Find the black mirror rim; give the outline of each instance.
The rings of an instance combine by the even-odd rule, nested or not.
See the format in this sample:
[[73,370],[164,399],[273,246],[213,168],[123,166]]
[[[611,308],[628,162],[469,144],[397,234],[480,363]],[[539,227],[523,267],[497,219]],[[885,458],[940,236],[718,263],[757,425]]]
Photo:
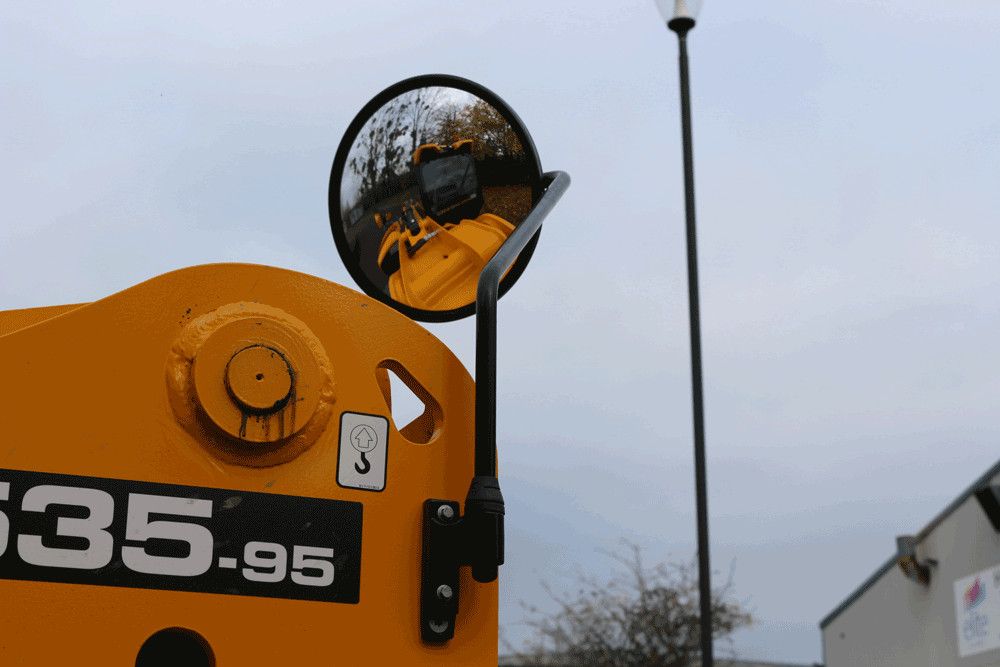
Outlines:
[[[344,222],[340,210],[340,191],[348,155],[355,139],[368,119],[388,101],[404,93],[418,88],[436,86],[457,88],[476,96],[490,104],[504,117],[519,134],[530,165],[534,167],[532,187],[532,206],[536,205],[542,193],[542,170],[534,143],[524,124],[510,106],[497,95],[480,84],[457,76],[442,74],[429,74],[412,77],[393,84],[373,97],[352,120],[344,134],[335,156],[331,171],[328,193],[328,206],[331,229],[338,252],[352,278],[365,293],[415,320],[427,322],[446,322],[461,319],[474,314],[476,309],[475,301],[460,308],[442,311],[416,309],[399,303],[370,282],[359,266],[355,262],[347,241]],[[510,289],[524,271],[535,249],[541,230],[539,229],[520,254],[501,283],[499,293],[501,297]]]

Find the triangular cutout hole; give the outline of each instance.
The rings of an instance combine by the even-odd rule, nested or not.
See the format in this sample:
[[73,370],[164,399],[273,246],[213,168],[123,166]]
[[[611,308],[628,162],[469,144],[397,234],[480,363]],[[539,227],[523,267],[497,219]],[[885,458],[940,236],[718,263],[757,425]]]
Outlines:
[[397,429],[406,439],[419,444],[429,443],[441,427],[442,415],[440,406],[430,393],[396,360],[385,360],[376,367],[376,378]]

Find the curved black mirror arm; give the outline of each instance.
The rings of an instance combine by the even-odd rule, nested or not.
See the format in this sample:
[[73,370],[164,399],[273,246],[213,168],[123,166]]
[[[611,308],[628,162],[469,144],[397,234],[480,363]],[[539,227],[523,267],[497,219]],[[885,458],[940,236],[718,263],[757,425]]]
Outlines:
[[503,563],[503,525],[504,503],[497,478],[496,463],[496,380],[497,306],[500,282],[505,273],[542,226],[542,222],[570,185],[570,176],[561,170],[543,174],[542,195],[527,216],[502,245],[480,273],[477,289],[476,310],[475,474],[466,497],[465,512],[470,532],[471,563],[474,580],[485,583],[496,579],[499,565]]

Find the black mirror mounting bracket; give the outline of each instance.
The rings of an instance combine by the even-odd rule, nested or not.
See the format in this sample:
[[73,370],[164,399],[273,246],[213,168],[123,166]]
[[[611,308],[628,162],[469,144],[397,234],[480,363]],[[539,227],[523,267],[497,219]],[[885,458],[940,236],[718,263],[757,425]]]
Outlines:
[[429,499],[424,502],[423,511],[421,598],[421,638],[427,643],[442,643],[454,637],[459,595],[459,567],[470,565],[473,578],[482,584],[497,580],[499,566],[504,562],[504,502],[497,477],[496,454],[496,426],[497,306],[501,278],[540,229],[543,221],[570,185],[570,177],[566,172],[554,171],[543,174],[541,197],[528,215],[517,227],[483,269],[478,279],[476,305],[475,468],[464,505],[465,515],[460,514],[458,502],[448,500]]

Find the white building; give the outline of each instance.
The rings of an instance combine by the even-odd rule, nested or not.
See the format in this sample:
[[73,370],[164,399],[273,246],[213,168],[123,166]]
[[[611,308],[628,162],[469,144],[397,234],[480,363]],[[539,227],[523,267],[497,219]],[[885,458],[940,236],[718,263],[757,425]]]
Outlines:
[[1000,667],[1000,461],[917,534],[897,538],[897,552],[821,623],[825,667]]

